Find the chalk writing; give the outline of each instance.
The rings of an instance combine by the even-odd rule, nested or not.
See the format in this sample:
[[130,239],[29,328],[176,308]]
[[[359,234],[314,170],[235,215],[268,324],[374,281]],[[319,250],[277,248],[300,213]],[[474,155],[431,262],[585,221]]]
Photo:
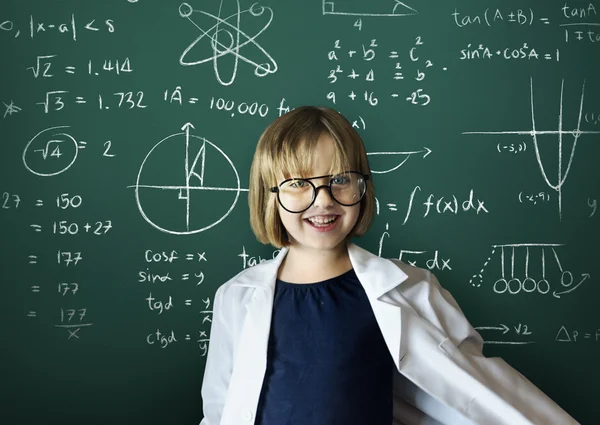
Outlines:
[[588,340],[592,342],[596,342],[600,341],[600,328],[593,330],[593,332],[582,332],[576,329],[570,329],[563,325],[556,334],[555,341],[563,343],[576,343]]
[[[141,214],[148,223],[162,232],[180,235],[192,234],[202,232],[211,228],[225,219],[236,205],[240,192],[248,190],[240,188],[240,179],[236,168],[227,155],[216,145],[202,137],[192,134],[194,127],[190,122],[182,127],[183,133],[178,133],[168,136],[156,144],[145,157],[139,170],[134,188],[137,205]],[[184,144],[184,181],[177,185],[144,184],[148,167],[162,168],[160,161],[161,152],[167,152],[181,144]],[[162,225],[149,218],[144,205],[146,197],[152,198],[156,190],[165,191],[170,191],[178,197],[168,200],[179,204],[184,201],[181,213],[185,218],[182,226],[176,227]],[[229,192],[229,207],[217,220],[207,224],[203,221],[201,216],[196,219],[191,215],[196,213],[191,209],[192,197],[201,196],[207,197],[212,192]],[[204,171],[207,154],[209,159],[220,157],[225,160],[224,165],[228,167],[230,174],[229,179],[220,179],[234,183],[229,187],[210,185],[205,183],[211,180],[211,176],[206,176]],[[196,152],[192,159],[190,154],[191,150]],[[153,178],[156,183],[156,175]]]
[[[535,343],[537,341],[529,340],[506,340],[514,335],[516,337],[530,336],[534,333],[529,328],[527,324],[518,323],[518,325],[508,326],[503,323],[498,325],[486,326],[478,326],[474,329],[481,333],[484,338],[484,344],[503,345],[522,345]],[[506,339],[497,339],[499,335]]]
[[[326,97],[333,105],[337,105],[341,99],[350,99],[351,102],[362,101],[364,105],[376,107],[383,95],[379,93],[372,84],[381,80],[375,72],[375,61],[386,61],[391,70],[383,76],[394,82],[390,91],[384,95],[392,99],[403,99],[411,105],[426,106],[430,104],[432,100],[431,96],[421,84],[431,72],[434,66],[434,62],[419,52],[424,49],[425,42],[422,36],[416,36],[413,41],[413,45],[407,50],[406,55],[401,55],[398,50],[390,50],[382,55],[380,42],[375,38],[356,46],[352,45],[347,48],[340,38],[334,41],[333,48],[327,53],[327,58],[330,63],[327,79],[330,85],[341,85],[347,92],[341,97],[338,88],[327,93]],[[406,89],[405,86],[414,81],[418,82],[415,89]],[[447,67],[442,67],[442,71],[447,71]],[[403,88],[402,93],[396,85]]]
[[65,328],[68,332],[68,337],[69,341],[72,338],[79,339],[79,331],[84,327],[88,327],[93,325],[93,323],[83,321],[87,314],[87,308],[78,308],[76,309],[72,308],[66,309],[60,308],[60,323],[53,325],[58,328]]
[[373,0],[368,3],[362,2],[334,1],[322,0],[322,15],[359,16],[366,17],[396,17],[416,15],[418,11],[404,2],[397,0],[389,1]]
[[[570,271],[563,267],[556,249],[563,245],[557,244],[524,243],[520,244],[492,245],[492,250],[479,273],[470,278],[470,283],[475,287],[481,287],[484,282],[484,272],[497,251],[499,251],[500,269],[501,277],[495,281],[492,287],[494,293],[510,295],[527,294],[551,295],[558,299],[565,295],[571,293],[592,277],[588,272],[581,273],[578,278]],[[547,252],[551,253],[554,260],[553,266],[558,267],[556,272],[560,276],[554,284],[547,275],[548,260],[546,260]],[[536,274],[539,273],[537,279],[532,277],[530,259],[531,251],[538,255],[539,263]],[[516,258],[520,253],[524,258],[522,275],[516,269]],[[510,254],[508,266],[505,258],[507,250]]]
[[15,105],[13,100],[11,100],[8,104],[4,102],[3,101],[4,108],[5,106],[5,111],[3,115],[3,119],[14,114],[18,113],[22,110],[19,106]]
[[21,197],[17,194],[12,194],[8,192],[2,192],[2,204],[1,209],[7,210],[10,209],[17,209],[19,206],[21,202]]
[[521,191],[518,195],[519,203],[530,203],[536,206],[537,202],[544,203],[550,202],[551,198],[550,194],[543,192],[536,193],[530,194],[526,194]]
[[[470,190],[466,198],[459,199],[456,195],[446,196],[437,196],[432,193],[426,196],[426,200],[422,204],[424,208],[423,218],[427,217],[431,214],[452,214],[456,215],[460,213],[463,214],[471,211],[477,215],[482,214],[488,214],[489,212],[485,204],[485,201],[475,197],[475,190]],[[415,186],[410,195],[406,211],[405,217],[402,224],[406,224],[413,210],[413,204],[417,194],[422,191],[421,186]],[[391,204],[395,208],[396,204]]]
[[[232,15],[222,18],[221,14],[224,0],[222,0],[217,16],[203,10],[195,10],[187,3],[182,3],[179,8],[180,16],[189,20],[201,33],[182,53],[180,59],[180,64],[184,66],[192,66],[212,62],[217,80],[221,84],[226,86],[233,83],[237,74],[239,60],[253,65],[255,76],[262,77],[277,72],[278,67],[276,62],[256,40],[271,24],[273,17],[273,10],[268,7],[264,7],[254,3],[249,9],[241,10],[239,0],[232,0],[231,4],[235,2],[236,10]],[[256,35],[250,36],[241,29],[242,15],[249,15],[254,18],[266,17],[267,21]],[[196,49],[196,45],[204,40],[212,48],[212,54],[199,61],[190,62],[187,58],[189,52]],[[267,63],[261,63],[241,54],[242,48],[247,45],[254,47],[267,59]],[[210,28],[205,30],[191,19],[194,13],[201,14],[214,20],[215,24]],[[229,78],[222,78],[221,67],[223,62],[221,58],[230,55],[234,57],[233,66]],[[220,38],[226,35],[226,41],[222,42]],[[264,59],[260,57],[259,61]]]
[[527,43],[523,43],[522,46],[516,47],[489,47],[483,44],[475,46],[469,43],[464,49],[460,50],[460,60],[468,60],[485,59],[490,60],[496,58],[506,60],[525,60],[529,61],[534,60],[543,59],[547,61],[551,60],[560,61],[560,50],[558,49],[552,52],[540,53],[533,47],[532,47]]
[[[581,94],[576,128],[572,130],[563,130],[563,109],[564,79],[562,80],[560,90],[560,98],[558,112],[558,130],[539,130],[536,125],[536,118],[535,101],[533,78],[530,78],[530,99],[529,99],[531,114],[531,130],[525,130],[498,131],[488,132],[463,132],[463,134],[478,135],[529,135],[532,139],[535,151],[537,162],[544,180],[549,187],[558,193],[558,204],[559,218],[562,219],[562,188],[571,170],[579,138],[584,135],[600,135],[600,131],[582,131],[581,129],[585,91],[585,80],[581,87]],[[558,162],[556,183],[551,182],[548,172],[540,154],[539,138],[543,135],[556,135],[558,139]],[[564,136],[571,136],[573,141],[567,165],[563,167],[563,140]]]
[[[129,73],[133,72],[130,59],[127,57],[123,59],[105,59],[99,63],[91,59],[87,61],[86,71],[88,75],[99,76],[100,72],[109,73],[114,73],[118,75],[122,73]],[[35,65],[25,68],[31,72],[34,79],[43,78],[51,78],[55,76],[53,66],[58,55],[38,55],[35,61]],[[66,65],[58,69],[68,75],[75,75],[80,68],[72,65]]]
[[[51,22],[43,20],[36,16],[30,15],[27,23],[24,22],[20,24],[27,28],[29,37],[32,39],[51,34],[56,34],[68,36],[74,41],[77,41],[78,31],[108,33],[114,33],[116,29],[116,25],[114,20],[109,18],[105,19],[85,18],[81,21],[76,18],[75,14],[71,14],[70,16],[60,21]],[[18,38],[22,31],[15,25],[15,21],[10,20],[6,20],[0,23],[0,30],[9,33],[14,33],[13,37]]]

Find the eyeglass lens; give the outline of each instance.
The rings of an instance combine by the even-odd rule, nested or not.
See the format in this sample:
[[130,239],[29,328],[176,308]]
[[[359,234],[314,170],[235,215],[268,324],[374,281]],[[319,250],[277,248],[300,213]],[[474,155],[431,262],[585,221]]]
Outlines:
[[[312,202],[315,196],[315,187],[310,181],[301,179],[295,179],[283,183],[279,188],[279,201],[285,209],[294,212],[300,212],[308,208]],[[366,188],[364,178],[359,173],[342,173],[331,177],[329,185],[331,189],[331,194],[335,200],[340,204],[349,206],[357,203],[361,200]]]

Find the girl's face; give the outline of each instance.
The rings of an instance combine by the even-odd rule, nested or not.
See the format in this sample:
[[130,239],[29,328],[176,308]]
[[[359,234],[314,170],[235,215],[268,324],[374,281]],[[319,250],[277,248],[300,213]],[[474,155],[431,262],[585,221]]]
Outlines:
[[[342,206],[332,199],[326,188],[322,188],[317,191],[316,199],[309,209],[300,213],[291,213],[286,210],[278,203],[278,211],[291,243],[291,248],[299,248],[313,250],[332,250],[338,248],[356,224],[360,211],[360,203],[352,206]],[[315,176],[328,175],[334,156],[334,143],[330,135],[322,135],[317,143],[312,172],[309,176],[291,176],[309,178]],[[324,178],[311,180],[315,187],[329,184],[329,178]],[[325,226],[321,223],[329,221],[334,218],[333,224]]]

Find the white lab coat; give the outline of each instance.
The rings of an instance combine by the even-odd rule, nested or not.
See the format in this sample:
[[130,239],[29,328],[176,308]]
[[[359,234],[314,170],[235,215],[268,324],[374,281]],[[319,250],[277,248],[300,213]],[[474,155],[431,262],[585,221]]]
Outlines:
[[[357,276],[363,286],[397,369],[394,378],[394,425],[535,425],[572,425],[578,423],[527,379],[500,358],[487,358],[482,355],[483,340],[470,324],[449,292],[442,288],[433,274],[426,270],[407,265],[398,260],[385,260],[351,243],[348,248],[350,260]],[[278,269],[288,250],[284,248],[276,258],[245,270],[218,288],[214,299],[210,341],[201,393],[203,401],[204,418],[199,425],[232,425],[253,424],[265,373],[275,285]]]

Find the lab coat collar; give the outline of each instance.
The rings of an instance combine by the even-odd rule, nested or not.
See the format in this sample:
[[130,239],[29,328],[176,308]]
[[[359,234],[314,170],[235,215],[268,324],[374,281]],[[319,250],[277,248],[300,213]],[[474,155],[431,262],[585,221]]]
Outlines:
[[[375,255],[350,242],[347,246],[350,261],[357,276],[364,288],[370,300],[378,300],[381,296],[390,291],[407,279],[408,275],[392,262]],[[273,260],[262,263],[246,270],[233,285],[237,286],[261,288],[274,293],[275,284],[278,270],[289,249],[286,247],[281,249],[279,254]]]

